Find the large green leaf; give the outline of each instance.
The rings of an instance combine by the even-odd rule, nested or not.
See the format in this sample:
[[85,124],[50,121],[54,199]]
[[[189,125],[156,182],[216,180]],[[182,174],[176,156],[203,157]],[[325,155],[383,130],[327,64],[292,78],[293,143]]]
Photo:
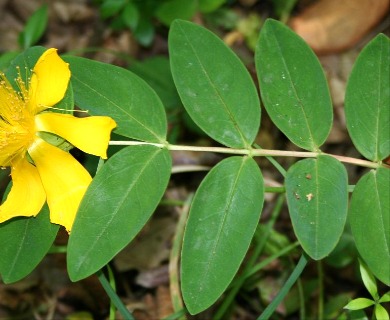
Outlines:
[[355,64],[347,84],[345,103],[345,108],[347,127],[354,144],[361,154],[373,161],[379,161],[385,159],[390,153],[390,44],[390,39],[381,33],[365,47],[360,54]]
[[216,10],[223,5],[226,1],[227,0],[199,0],[198,2],[199,6],[199,10],[203,13],[210,13]]
[[198,313],[209,307],[220,297],[231,281],[236,273],[247,251],[258,223],[262,208],[264,196],[264,188],[262,175],[255,161],[248,157],[231,157],[224,160],[212,169],[202,183],[197,191],[192,204],[183,242],[181,270],[182,292],[187,309],[192,314]]
[[268,18],[262,29],[256,48],[255,60],[262,100],[268,113],[275,124],[293,143],[300,147],[308,150],[315,151],[325,142],[331,129],[333,116],[331,98],[323,70],[317,58],[308,45],[292,31],[281,23]]
[[311,258],[317,260],[321,259],[330,254],[337,244],[342,234],[345,225],[347,214],[348,194],[347,187],[348,185],[346,169],[339,161],[332,157],[324,155],[319,155],[317,159],[308,159],[302,160],[294,164],[288,171],[285,179],[287,200],[289,210],[294,230],[297,237],[303,248]]
[[234,148],[249,148],[253,142],[259,129],[260,117],[260,105],[258,95],[254,84],[246,68],[235,54],[214,34],[202,27],[190,22],[176,20],[172,23],[169,35],[169,49],[172,73],[178,92],[187,111],[196,124],[211,137],[224,145]]
[[115,66],[83,58],[67,56],[63,59],[69,62],[72,74],[71,80],[73,85],[74,95],[76,104],[83,110],[89,110],[90,115],[102,115],[111,116],[117,123],[116,133],[131,138],[151,142],[164,143],[166,139],[167,129],[167,123],[164,108],[157,94],[140,78],[129,71]]
[[159,96],[167,110],[172,109],[176,109],[179,105],[181,108],[181,102],[174,84],[170,68],[169,59],[164,56],[156,56],[151,58],[143,60],[142,62],[135,61],[131,63],[130,70],[139,76],[147,82]]
[[376,170],[372,170],[363,176],[356,185],[352,195],[349,212],[351,229],[355,240],[356,246],[361,256],[375,276],[385,284],[390,285],[390,182],[390,170],[385,168],[379,168]]
[[40,261],[44,258],[51,246],[60,226],[50,223],[49,210],[46,204],[35,218],[20,217],[0,224],[0,241],[1,245],[0,254],[0,272],[2,279],[5,283],[15,282],[23,278],[33,271]]
[[148,145],[128,147],[120,151],[107,161],[94,178],[82,201],[71,232],[68,247],[68,270],[70,278],[74,281],[87,277],[101,268],[106,264],[125,246],[133,239],[146,223],[154,211],[163,195],[169,179],[171,170],[171,158],[167,150]]

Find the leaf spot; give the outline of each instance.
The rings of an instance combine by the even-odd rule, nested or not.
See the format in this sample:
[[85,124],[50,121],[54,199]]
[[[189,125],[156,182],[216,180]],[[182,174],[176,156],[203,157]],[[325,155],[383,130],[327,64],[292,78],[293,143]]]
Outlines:
[[307,201],[311,201],[314,196],[312,193],[310,193],[306,195]]

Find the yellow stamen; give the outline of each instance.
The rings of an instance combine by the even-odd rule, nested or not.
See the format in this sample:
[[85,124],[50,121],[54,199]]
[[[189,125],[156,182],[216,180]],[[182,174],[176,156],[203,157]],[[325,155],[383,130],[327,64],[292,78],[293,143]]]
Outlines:
[[26,102],[23,98],[23,95],[15,92],[10,83],[6,79],[4,74],[0,72],[0,166],[9,166],[12,160],[16,157],[22,157],[33,140],[35,131],[34,124],[34,115],[31,114],[26,107]]

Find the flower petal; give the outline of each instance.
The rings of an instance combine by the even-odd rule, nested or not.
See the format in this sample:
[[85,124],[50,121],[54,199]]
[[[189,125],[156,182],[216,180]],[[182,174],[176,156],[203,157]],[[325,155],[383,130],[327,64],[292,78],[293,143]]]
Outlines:
[[60,102],[63,98],[67,89],[70,77],[69,65],[62,60],[57,54],[57,50],[52,48],[45,51],[39,59],[34,67],[29,89],[29,105],[32,112],[37,113]]
[[14,162],[11,168],[11,175],[13,184],[5,202],[0,207],[0,222],[3,222],[17,216],[36,216],[40,211],[46,200],[46,195],[38,171],[35,166],[30,163],[24,158],[21,158]]
[[83,196],[92,179],[87,170],[68,153],[57,148],[47,143],[38,137],[29,149],[29,153],[35,164],[39,172],[47,196],[47,200],[50,211],[50,216],[51,222],[62,225],[70,232],[80,203]]
[[96,116],[81,118],[79,118],[69,115],[50,112],[35,115],[35,121],[37,130],[53,133],[65,139],[81,150],[87,153],[99,156],[105,159],[107,158],[106,152],[110,138],[111,130],[116,127],[116,123],[112,118],[103,116]]

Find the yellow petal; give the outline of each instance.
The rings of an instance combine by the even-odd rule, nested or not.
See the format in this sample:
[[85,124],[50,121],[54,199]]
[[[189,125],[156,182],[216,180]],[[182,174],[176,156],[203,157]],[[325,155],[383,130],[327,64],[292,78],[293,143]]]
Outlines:
[[107,158],[106,152],[110,138],[111,130],[116,127],[115,121],[109,117],[99,116],[79,118],[69,115],[50,112],[46,112],[35,116],[36,129],[39,131],[44,131],[52,133],[62,137],[81,150],[87,153],[99,156],[105,159]]
[[41,56],[34,67],[29,89],[29,105],[33,113],[37,113],[60,102],[63,98],[67,89],[70,77],[69,65],[62,60],[58,55],[56,49],[48,49]]
[[32,146],[30,147],[29,152],[39,172],[47,196],[47,200],[50,211],[50,216],[51,222],[64,226],[68,232],[70,232],[80,203],[83,196],[92,179],[87,170],[68,153],[57,148],[47,143],[41,139],[37,138]]
[[14,217],[21,216],[36,216],[39,212],[44,204],[46,199],[45,191],[37,169],[24,158],[21,158],[14,162],[11,168],[11,175],[13,184],[5,202],[0,207],[0,222],[3,222]]

